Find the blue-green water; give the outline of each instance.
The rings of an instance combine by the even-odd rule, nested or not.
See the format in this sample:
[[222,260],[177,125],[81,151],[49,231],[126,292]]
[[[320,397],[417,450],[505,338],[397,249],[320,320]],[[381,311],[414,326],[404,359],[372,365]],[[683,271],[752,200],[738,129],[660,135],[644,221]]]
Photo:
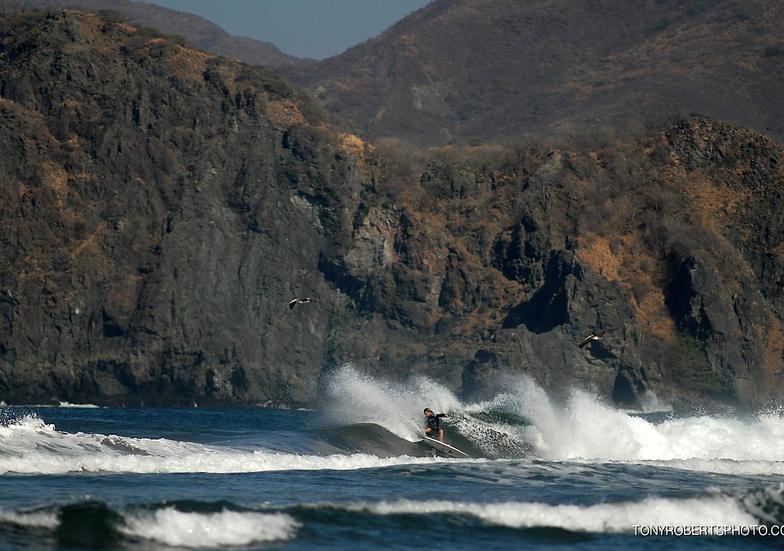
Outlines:
[[[416,381],[408,385],[385,385],[347,370],[340,374],[322,408],[316,411],[285,411],[265,409],[205,409],[5,408],[0,428],[0,549],[158,549],[163,548],[322,549],[508,548],[655,549],[782,547],[784,536],[643,537],[634,534],[635,526],[775,526],[784,523],[784,421],[777,412],[740,419],[699,416],[675,418],[667,413],[636,415],[614,409],[581,391],[558,403],[531,382],[523,379],[484,402],[463,403],[441,387]],[[472,454],[471,460],[432,457],[430,448],[416,442],[424,405],[452,413],[446,437]]]

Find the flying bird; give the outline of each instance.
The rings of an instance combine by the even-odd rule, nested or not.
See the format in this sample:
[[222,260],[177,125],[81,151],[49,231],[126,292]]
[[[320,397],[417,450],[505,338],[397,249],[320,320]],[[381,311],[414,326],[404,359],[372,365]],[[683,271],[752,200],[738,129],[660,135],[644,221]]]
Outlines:
[[601,331],[592,333],[584,338],[579,342],[577,346],[582,349],[588,344],[592,342],[602,340],[603,336],[610,330],[603,330]]
[[303,298],[295,298],[291,300],[288,304],[289,310],[293,310],[295,306],[299,304],[312,303],[317,304],[316,300],[310,297]]

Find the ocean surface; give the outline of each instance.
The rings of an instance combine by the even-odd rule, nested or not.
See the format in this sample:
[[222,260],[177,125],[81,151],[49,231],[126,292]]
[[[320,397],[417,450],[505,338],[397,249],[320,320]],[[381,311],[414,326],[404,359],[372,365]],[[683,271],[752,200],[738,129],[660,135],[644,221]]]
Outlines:
[[[784,536],[771,535],[784,520],[784,419],[778,410],[739,417],[676,416],[666,411],[639,413],[617,410],[585,391],[575,390],[555,399],[527,378],[505,380],[485,401],[462,402],[444,388],[422,378],[396,385],[368,378],[349,367],[333,374],[319,410],[295,411],[264,409],[115,409],[88,407],[9,407],[0,409],[0,549],[155,549],[180,548],[257,549],[608,549],[764,549],[784,547]],[[446,440],[469,453],[472,459],[433,457],[431,449],[419,442],[424,406],[449,413]],[[721,530],[731,526],[737,535],[710,536],[640,535],[668,525],[674,530]]]

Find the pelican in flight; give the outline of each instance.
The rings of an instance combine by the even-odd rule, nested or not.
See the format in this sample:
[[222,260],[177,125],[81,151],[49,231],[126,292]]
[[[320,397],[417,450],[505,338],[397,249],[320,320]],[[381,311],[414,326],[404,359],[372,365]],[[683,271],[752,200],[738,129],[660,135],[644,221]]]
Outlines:
[[295,298],[291,300],[288,304],[289,310],[293,310],[296,305],[301,304],[312,303],[317,304],[316,300],[310,297],[303,298]]
[[601,340],[604,336],[610,330],[603,330],[601,331],[592,333],[584,338],[579,342],[577,346],[582,349],[583,348],[590,343]]

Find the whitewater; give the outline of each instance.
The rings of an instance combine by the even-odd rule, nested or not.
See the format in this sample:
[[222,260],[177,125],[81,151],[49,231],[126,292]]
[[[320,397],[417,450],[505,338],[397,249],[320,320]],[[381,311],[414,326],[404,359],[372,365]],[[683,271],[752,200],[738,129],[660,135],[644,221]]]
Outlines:
[[[346,365],[326,379],[319,408],[310,412],[262,409],[113,409],[64,404],[60,407],[7,407],[0,409],[0,549],[117,548],[265,548],[269,547],[344,549],[362,541],[364,548],[415,548],[423,541],[452,548],[547,547],[557,542],[588,548],[638,548],[646,542],[633,534],[637,526],[776,526],[784,523],[784,418],[779,410],[741,416],[679,415],[664,411],[646,413],[618,410],[585,390],[574,389],[556,400],[528,377],[508,377],[482,400],[464,401],[444,387],[421,377],[395,383],[374,378]],[[423,407],[448,413],[447,440],[472,455],[464,460],[439,457],[421,441]],[[771,545],[772,539],[668,538],[668,547]]]

